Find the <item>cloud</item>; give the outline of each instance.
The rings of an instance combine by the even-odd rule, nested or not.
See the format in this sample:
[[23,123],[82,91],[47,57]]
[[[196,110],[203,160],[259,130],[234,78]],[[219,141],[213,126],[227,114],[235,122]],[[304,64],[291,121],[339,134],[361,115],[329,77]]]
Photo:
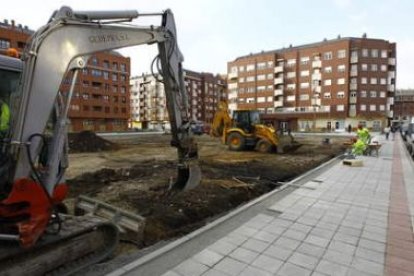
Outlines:
[[334,4],[339,8],[344,9],[350,7],[352,4],[352,0],[334,0]]

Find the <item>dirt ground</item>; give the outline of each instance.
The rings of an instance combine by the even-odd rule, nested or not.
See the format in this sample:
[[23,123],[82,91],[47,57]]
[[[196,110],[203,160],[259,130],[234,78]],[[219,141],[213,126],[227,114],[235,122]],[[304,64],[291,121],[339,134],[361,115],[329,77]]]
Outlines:
[[116,139],[119,150],[104,151],[92,153],[80,153],[70,154],[70,168],[67,174],[70,191],[70,197],[67,201],[69,205],[77,195],[84,194],[101,200],[145,217],[146,223],[143,239],[139,241],[139,247],[146,247],[159,241],[179,237],[202,226],[211,220],[229,211],[237,206],[272,190],[281,182],[289,180],[313,168],[344,151],[343,143],[347,138],[333,138],[330,145],[322,145],[322,137],[296,138],[303,146],[291,154],[264,154],[250,151],[240,152],[228,151],[226,146],[220,144],[219,140],[204,136],[197,137],[199,145],[200,166],[203,176],[201,184],[193,190],[172,194],[167,191],[169,184],[176,176],[176,150],[169,145],[169,135],[143,135],[133,138]]

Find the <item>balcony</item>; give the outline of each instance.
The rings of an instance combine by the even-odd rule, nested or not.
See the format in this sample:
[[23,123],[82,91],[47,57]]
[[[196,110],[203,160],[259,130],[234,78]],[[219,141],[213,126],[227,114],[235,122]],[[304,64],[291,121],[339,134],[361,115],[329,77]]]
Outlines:
[[395,85],[391,84],[387,86],[387,90],[391,92],[394,92],[395,90]]
[[349,99],[349,103],[352,104],[356,104],[357,102],[357,97],[350,97]]
[[393,118],[394,117],[394,113],[393,110],[388,110],[387,113],[387,117],[389,118]]
[[358,61],[358,57],[356,57],[352,56],[350,60],[350,63],[357,63]]
[[283,96],[283,89],[275,89],[274,92],[274,96]]
[[322,66],[322,61],[320,60],[316,60],[312,62],[312,68],[321,68]]
[[320,94],[321,92],[321,86],[317,85],[318,86],[312,86],[312,92],[315,93],[316,93]]
[[394,105],[394,97],[388,97],[387,100],[387,105]]
[[357,90],[357,83],[350,83],[350,90]]
[[351,78],[352,77],[356,77],[358,75],[358,71],[356,70],[351,70],[350,73]]
[[388,65],[390,65],[395,66],[396,64],[396,59],[394,58],[389,58],[388,61]]
[[278,74],[276,73],[282,73],[284,69],[283,66],[283,65],[279,66],[276,66],[274,69],[274,73]]
[[388,78],[395,78],[396,74],[395,71],[389,71],[388,74]]
[[311,102],[312,107],[320,107],[321,105],[321,99],[317,98],[313,98],[312,97]]
[[349,108],[349,117],[355,117],[356,115],[356,105],[350,105]]
[[283,84],[284,82],[284,81],[283,77],[279,77],[281,78],[275,78],[274,81],[275,86],[276,85]]
[[312,76],[312,80],[321,80],[322,78],[321,77],[321,73],[313,73]]
[[274,101],[274,106],[275,108],[282,107],[283,107],[283,100],[278,100],[280,101]]
[[232,72],[228,74],[228,79],[231,80],[237,79],[238,75],[238,73],[236,72]]

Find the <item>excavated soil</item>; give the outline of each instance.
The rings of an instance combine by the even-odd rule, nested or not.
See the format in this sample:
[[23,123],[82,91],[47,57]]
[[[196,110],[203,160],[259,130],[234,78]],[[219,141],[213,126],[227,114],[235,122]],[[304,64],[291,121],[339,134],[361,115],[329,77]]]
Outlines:
[[[279,183],[293,178],[330,159],[344,150],[342,145],[345,138],[335,138],[330,145],[323,145],[320,138],[303,138],[299,140],[304,145],[293,154],[263,154],[255,152],[231,152],[217,141],[204,136],[199,139],[200,164],[203,176],[201,185],[192,190],[176,193],[169,192],[168,188],[176,177],[175,150],[168,146],[168,135],[153,135],[131,139],[119,140],[123,148],[116,151],[91,154],[71,154],[71,165],[75,162],[73,169],[67,173],[73,178],[67,181],[71,188],[69,206],[72,199],[81,194],[87,195],[140,215],[146,218],[143,240],[139,239],[139,247],[145,247],[160,241],[182,236],[202,226],[218,216],[222,215],[238,206],[274,189]],[[127,239],[135,238],[130,235]]]
[[118,149],[118,145],[102,138],[98,136],[93,132],[89,131],[84,131],[77,133],[69,133],[68,137],[69,143],[69,149],[71,153],[88,152],[96,152],[103,151],[114,150]]

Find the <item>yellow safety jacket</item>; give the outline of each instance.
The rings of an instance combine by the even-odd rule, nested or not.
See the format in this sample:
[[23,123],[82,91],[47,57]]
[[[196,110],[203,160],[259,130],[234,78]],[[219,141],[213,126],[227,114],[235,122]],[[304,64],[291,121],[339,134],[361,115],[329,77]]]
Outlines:
[[5,102],[1,101],[0,102],[0,132],[4,132],[8,131],[9,127],[10,119],[10,110],[8,106]]

